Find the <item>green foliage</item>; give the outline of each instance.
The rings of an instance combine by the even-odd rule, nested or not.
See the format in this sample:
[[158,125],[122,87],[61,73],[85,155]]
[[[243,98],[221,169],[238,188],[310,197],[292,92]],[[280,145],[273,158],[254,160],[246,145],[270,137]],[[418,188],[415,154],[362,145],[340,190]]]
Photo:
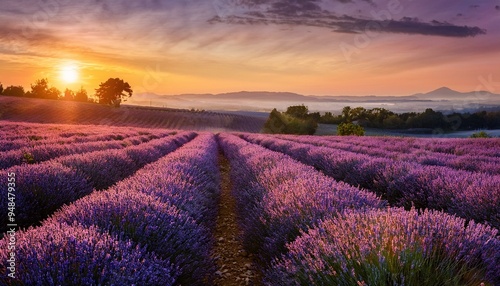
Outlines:
[[339,124],[343,122],[350,122],[357,121],[358,124],[364,127],[391,129],[413,129],[440,130],[452,131],[463,130],[492,129],[496,129],[500,128],[500,111],[480,111],[473,113],[454,113],[446,115],[441,112],[429,108],[420,113],[414,112],[409,112],[398,114],[384,108],[374,108],[368,110],[362,107],[351,108],[349,105],[343,108],[342,113],[336,116],[330,112],[326,112],[319,120],[320,123],[331,124]]
[[24,88],[21,86],[9,86],[3,90],[3,95],[10,96],[12,96],[23,97],[25,94]]
[[288,107],[286,112],[284,113],[286,114],[293,117],[303,119],[307,119],[309,112],[308,107],[307,107],[303,105],[299,105],[297,106],[292,106]]
[[470,137],[471,138],[491,138],[493,137],[484,131],[480,131],[480,132],[473,133]]
[[364,136],[365,132],[364,128],[362,126],[348,122],[349,123],[341,123],[338,127],[337,131],[337,135],[344,136],[354,135],[359,136]]
[[[296,110],[292,109],[290,113],[287,112],[283,113],[279,112],[274,108],[265,124],[264,129],[264,133],[279,134],[292,134],[311,135],[315,133],[317,128],[317,122],[312,118],[308,118],[309,114],[304,114],[300,111],[297,113],[295,113]],[[289,114],[296,114],[301,114],[302,118],[295,117]]]
[[122,79],[116,78],[109,78],[105,83],[101,83],[99,88],[96,91],[96,95],[98,98],[100,104],[110,105],[115,107],[119,107],[122,101],[126,101],[126,98],[131,97],[133,93],[133,91],[128,83],[123,81]]
[[399,129],[404,127],[405,126],[405,122],[399,117],[397,115],[393,114],[384,119],[383,118],[382,124],[385,128],[392,129]]
[[319,123],[328,124],[340,124],[342,121],[342,117],[340,116],[335,116],[330,112],[325,112],[325,114],[319,118]]

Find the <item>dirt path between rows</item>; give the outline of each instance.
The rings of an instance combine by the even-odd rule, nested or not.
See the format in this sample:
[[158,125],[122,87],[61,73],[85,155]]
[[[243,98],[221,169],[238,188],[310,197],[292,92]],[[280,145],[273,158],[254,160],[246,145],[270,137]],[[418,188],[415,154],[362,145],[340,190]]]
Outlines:
[[236,208],[236,202],[231,193],[230,168],[228,160],[221,154],[219,156],[219,163],[221,175],[221,182],[222,188],[219,213],[215,230],[214,235],[216,242],[215,244],[214,255],[217,261],[218,270],[216,273],[215,285],[220,286],[261,285],[261,276],[256,269],[251,255],[245,252],[239,237],[240,231],[237,223]]

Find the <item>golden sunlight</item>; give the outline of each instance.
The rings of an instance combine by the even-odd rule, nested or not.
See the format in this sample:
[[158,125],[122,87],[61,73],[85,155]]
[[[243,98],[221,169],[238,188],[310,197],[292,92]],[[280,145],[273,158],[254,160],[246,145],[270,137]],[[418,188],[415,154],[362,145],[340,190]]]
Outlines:
[[63,82],[68,83],[73,83],[77,81],[79,77],[79,73],[78,68],[75,64],[69,64],[61,67],[60,72],[60,78]]

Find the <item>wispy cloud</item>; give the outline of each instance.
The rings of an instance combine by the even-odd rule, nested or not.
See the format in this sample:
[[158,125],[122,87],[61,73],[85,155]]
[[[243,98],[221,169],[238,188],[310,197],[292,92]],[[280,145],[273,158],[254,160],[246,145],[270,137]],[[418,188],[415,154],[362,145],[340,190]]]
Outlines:
[[[428,22],[423,21],[417,18],[405,17],[398,19],[379,19],[372,17],[368,17],[362,18],[358,16],[338,14],[334,11],[322,9],[322,0],[294,0],[290,1],[280,0],[269,1],[261,0],[249,0],[244,2],[248,5],[248,10],[242,13],[230,15],[216,16],[209,20],[210,24],[220,23],[246,25],[265,24],[288,25],[305,26],[329,28],[335,32],[344,33],[364,33],[366,30],[389,33],[415,34],[436,36],[453,37],[473,37],[479,35],[486,34],[486,30],[475,26],[457,25],[440,20],[435,20]],[[356,0],[335,0],[342,4],[354,2]],[[376,5],[368,0],[362,0],[373,5]],[[227,1],[227,5],[236,4]]]

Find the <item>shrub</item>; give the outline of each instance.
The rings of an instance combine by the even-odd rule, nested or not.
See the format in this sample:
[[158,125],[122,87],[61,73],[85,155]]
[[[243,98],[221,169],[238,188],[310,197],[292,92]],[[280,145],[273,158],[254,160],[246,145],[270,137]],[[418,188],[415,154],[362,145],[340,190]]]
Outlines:
[[473,133],[470,137],[471,138],[491,138],[493,137],[484,131],[480,131],[480,132]]
[[351,123],[342,123],[338,125],[337,131],[337,135],[344,136],[354,135],[359,136],[364,136],[365,132],[363,127],[359,125]]

